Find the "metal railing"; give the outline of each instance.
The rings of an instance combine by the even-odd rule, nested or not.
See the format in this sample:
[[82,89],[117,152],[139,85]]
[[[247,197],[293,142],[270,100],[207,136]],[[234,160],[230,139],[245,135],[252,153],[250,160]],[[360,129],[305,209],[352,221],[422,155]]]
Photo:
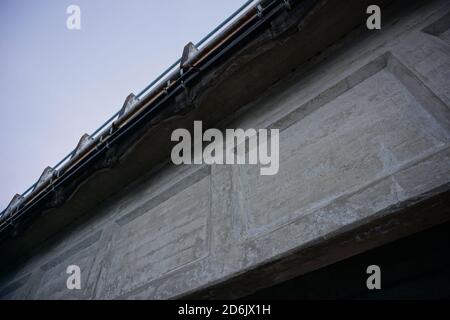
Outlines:
[[[195,46],[200,49],[203,45],[215,35],[236,19],[247,8],[251,5],[260,1],[261,0],[248,0],[239,8],[209,33],[198,42]],[[177,68],[181,61],[181,58],[180,58],[164,71],[155,79],[140,92],[136,96],[138,99],[144,96],[153,88],[158,85],[161,81],[167,75],[172,71]],[[111,125],[114,121],[118,119],[120,115],[120,110],[119,110],[105,122],[90,135],[91,139],[96,137],[103,132],[104,129]],[[52,169],[56,170],[60,168],[75,155],[76,149],[74,149],[54,166]],[[20,196],[25,197],[34,190],[38,182],[38,180],[25,191]],[[5,208],[0,214],[0,219],[2,218],[7,208]]]

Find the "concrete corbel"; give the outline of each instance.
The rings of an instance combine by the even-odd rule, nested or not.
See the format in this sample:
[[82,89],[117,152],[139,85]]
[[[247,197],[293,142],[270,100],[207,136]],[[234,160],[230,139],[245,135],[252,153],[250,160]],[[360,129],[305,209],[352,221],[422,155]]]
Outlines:
[[55,171],[54,169],[50,167],[46,167],[38,180],[34,188],[35,189],[36,189],[40,186],[48,182],[53,178]]
[[139,101],[139,99],[133,94],[135,93],[130,93],[125,100],[123,105],[119,113],[119,118],[121,117],[130,111]]
[[22,203],[24,199],[24,197],[16,193],[8,205],[2,216],[0,216],[0,221],[4,221],[5,220],[13,214],[19,207]]
[[198,48],[191,42],[190,42],[184,47],[180,63],[180,69],[182,70],[189,67],[191,66],[188,63],[189,59],[195,54],[198,52]]
[[75,150],[74,155],[73,153],[72,158],[79,154],[84,150],[85,150],[88,145],[93,141],[93,139],[90,135],[86,134],[84,134],[80,139]]

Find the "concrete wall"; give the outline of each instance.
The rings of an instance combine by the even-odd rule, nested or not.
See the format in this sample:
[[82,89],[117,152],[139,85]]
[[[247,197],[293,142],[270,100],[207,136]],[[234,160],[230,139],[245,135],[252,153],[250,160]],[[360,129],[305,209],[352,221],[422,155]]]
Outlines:
[[[31,257],[13,274],[6,275],[0,288],[0,296],[5,299],[140,298],[171,298],[194,292],[198,289],[225,282],[237,275],[343,232],[368,223],[391,212],[386,209],[430,193],[449,190],[450,173],[450,3],[446,1],[430,1],[420,6],[400,12],[383,22],[382,30],[349,36],[323,54],[328,58],[319,64],[300,67],[288,77],[277,83],[231,119],[223,121],[227,128],[280,128],[280,170],[276,176],[261,176],[256,165],[180,166],[166,165],[100,205],[71,228],[44,244],[38,254]],[[80,265],[82,272],[82,290],[69,291],[66,287],[66,267],[72,264]],[[357,252],[328,253],[309,261],[303,261],[304,270],[313,269]],[[277,278],[275,269],[270,282],[280,281],[283,277]],[[382,240],[383,229],[376,236]]]

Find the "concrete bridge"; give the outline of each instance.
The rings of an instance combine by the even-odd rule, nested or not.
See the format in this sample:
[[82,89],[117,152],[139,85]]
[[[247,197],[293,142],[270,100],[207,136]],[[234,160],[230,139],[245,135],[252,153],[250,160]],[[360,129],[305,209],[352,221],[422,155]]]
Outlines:
[[[186,48],[176,77],[184,76],[183,84],[175,78],[164,90],[148,98],[127,100],[120,119],[98,140],[85,136],[71,162],[61,171],[46,170],[32,197],[14,199],[2,220],[0,251],[0,297],[4,299],[141,299],[194,298],[238,298],[303,275],[448,221],[450,208],[450,3],[446,1],[398,1],[331,0],[319,1],[265,1],[242,19],[206,53],[190,45]],[[170,162],[171,132],[178,127],[192,130],[194,120],[202,120],[206,128],[276,128],[280,130],[280,162],[278,175],[262,176],[258,165],[174,165]],[[382,30],[366,29],[366,7],[376,2],[382,9]],[[68,265],[78,265],[81,269],[81,290],[67,290]]]

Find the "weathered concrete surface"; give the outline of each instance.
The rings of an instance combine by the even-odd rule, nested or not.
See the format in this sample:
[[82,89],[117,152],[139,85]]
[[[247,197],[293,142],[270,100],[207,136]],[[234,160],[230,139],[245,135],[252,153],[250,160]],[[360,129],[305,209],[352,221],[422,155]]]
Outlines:
[[[274,176],[260,176],[258,166],[161,166],[90,210],[75,223],[65,228],[44,243],[19,266],[12,266],[3,275],[0,296],[5,299],[141,298],[208,297],[239,297],[264,287],[344,258],[388,241],[449,219],[450,161],[450,26],[448,1],[422,1],[411,6],[393,5],[383,16],[382,31],[361,32],[357,29],[276,83],[234,115],[222,121],[218,126],[230,128],[280,128],[280,172]],[[67,291],[65,268],[72,264],[80,265],[82,272],[82,290]]]

